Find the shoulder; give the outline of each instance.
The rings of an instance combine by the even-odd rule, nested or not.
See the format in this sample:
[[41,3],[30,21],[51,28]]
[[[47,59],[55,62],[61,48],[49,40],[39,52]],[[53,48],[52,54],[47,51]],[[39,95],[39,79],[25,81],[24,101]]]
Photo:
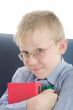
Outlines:
[[33,73],[25,66],[18,68],[13,76],[12,81],[16,82],[14,81],[18,82],[22,82],[27,81],[28,77],[31,77],[29,76]]
[[18,72],[16,71],[23,72],[32,72],[25,66],[21,67],[20,67],[15,71]]
[[15,73],[17,74],[21,73],[19,74],[26,74],[33,73],[25,66],[18,68]]
[[72,87],[73,83],[73,66],[71,64],[65,63],[64,67],[62,68],[58,77],[57,78],[56,85],[59,92],[61,89],[61,88],[65,87],[64,88],[69,86],[70,84]]
[[66,63],[66,64],[62,71],[61,70],[60,78],[64,80],[66,78],[70,76],[73,76],[73,66],[70,64]]

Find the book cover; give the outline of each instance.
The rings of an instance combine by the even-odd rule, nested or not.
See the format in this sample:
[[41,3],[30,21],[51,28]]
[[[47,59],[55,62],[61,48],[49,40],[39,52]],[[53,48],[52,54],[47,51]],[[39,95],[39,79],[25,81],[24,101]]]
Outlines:
[[32,97],[37,95],[37,93],[38,95],[41,90],[41,86],[40,82],[32,82],[30,83],[8,83],[8,102],[9,104],[14,103],[15,103],[26,100]]

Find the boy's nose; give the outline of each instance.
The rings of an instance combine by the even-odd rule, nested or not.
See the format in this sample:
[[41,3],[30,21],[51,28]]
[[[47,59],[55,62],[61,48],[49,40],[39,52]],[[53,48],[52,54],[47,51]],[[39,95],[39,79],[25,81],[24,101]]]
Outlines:
[[34,65],[37,64],[38,61],[34,56],[30,55],[28,60],[30,61],[28,61],[30,65]]

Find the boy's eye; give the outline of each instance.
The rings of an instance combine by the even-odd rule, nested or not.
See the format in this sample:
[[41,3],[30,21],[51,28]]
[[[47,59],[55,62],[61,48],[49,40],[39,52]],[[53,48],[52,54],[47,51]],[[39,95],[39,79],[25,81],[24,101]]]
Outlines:
[[29,54],[26,50],[25,52],[24,50],[23,55],[28,56]]
[[42,49],[38,49],[36,50],[37,54],[40,54],[44,52],[44,50]]

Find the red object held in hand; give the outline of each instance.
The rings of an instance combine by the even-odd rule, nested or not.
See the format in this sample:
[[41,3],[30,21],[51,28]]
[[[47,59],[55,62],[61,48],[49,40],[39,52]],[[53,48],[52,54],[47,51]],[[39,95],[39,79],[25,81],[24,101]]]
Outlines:
[[33,82],[29,83],[8,83],[8,102],[9,104],[14,103],[15,103],[26,100],[30,98],[39,94],[41,90],[41,86],[40,82]]

